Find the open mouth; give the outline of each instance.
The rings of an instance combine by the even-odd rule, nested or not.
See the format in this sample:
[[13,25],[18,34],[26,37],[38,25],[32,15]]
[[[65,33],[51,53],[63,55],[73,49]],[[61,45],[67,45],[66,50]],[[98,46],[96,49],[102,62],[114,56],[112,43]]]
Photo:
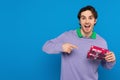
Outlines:
[[86,28],[90,28],[90,25],[85,25],[84,27]]

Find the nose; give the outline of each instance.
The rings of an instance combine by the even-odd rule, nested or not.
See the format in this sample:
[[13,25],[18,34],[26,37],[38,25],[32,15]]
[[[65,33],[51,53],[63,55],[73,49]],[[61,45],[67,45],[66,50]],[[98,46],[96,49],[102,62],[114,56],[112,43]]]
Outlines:
[[84,22],[89,23],[89,19],[85,19],[87,20]]

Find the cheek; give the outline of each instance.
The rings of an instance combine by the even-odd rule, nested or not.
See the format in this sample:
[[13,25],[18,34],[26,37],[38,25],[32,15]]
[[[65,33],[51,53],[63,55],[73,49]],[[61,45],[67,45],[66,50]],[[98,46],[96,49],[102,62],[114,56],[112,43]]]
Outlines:
[[96,24],[96,21],[91,21],[91,22],[93,25]]
[[79,22],[81,25],[85,23],[85,21],[81,21]]

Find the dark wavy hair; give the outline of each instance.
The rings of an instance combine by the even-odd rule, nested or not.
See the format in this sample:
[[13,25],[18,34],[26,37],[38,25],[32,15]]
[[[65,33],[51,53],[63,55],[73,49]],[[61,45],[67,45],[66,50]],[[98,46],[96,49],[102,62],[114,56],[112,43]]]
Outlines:
[[95,19],[99,18],[98,17],[97,10],[96,12],[95,8],[89,5],[87,6],[86,6],[80,9],[80,12],[79,10],[77,18],[80,20],[81,16],[81,14],[83,11],[90,10],[92,13]]

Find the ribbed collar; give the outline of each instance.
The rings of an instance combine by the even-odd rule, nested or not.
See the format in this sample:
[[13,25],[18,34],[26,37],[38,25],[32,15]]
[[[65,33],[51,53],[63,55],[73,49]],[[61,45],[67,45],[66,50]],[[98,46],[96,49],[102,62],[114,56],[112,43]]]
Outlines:
[[[83,36],[79,27],[78,29],[76,29],[77,34],[79,38],[82,38]],[[92,39],[96,39],[96,33],[94,32],[91,33],[93,34],[89,37]]]

